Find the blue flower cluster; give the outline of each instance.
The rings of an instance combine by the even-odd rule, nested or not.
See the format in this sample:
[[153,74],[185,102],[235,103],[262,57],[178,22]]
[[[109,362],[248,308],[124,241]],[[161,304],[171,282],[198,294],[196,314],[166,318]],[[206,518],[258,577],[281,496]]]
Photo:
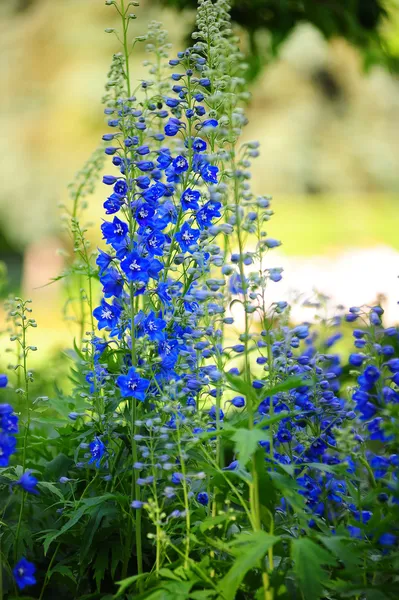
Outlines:
[[[108,250],[99,250],[97,262],[104,297],[93,313],[99,329],[108,332],[109,340],[94,339],[94,365],[86,378],[93,395],[110,379],[116,383],[121,399],[133,399],[139,402],[162,403],[166,392],[172,401],[184,396],[187,406],[207,381],[206,376],[217,371],[215,367],[203,370],[200,349],[205,349],[209,343],[205,338],[214,332],[211,326],[204,330],[202,323],[204,316],[219,313],[217,305],[209,302],[218,295],[203,284],[203,276],[215,265],[222,266],[220,249],[211,243],[223,227],[214,224],[221,219],[224,186],[219,180],[218,158],[212,151],[219,121],[207,117],[204,102],[210,80],[194,75],[202,70],[203,61],[194,46],[170,62],[172,67],[181,66],[182,72],[172,74],[172,86],[168,94],[143,101],[132,96],[107,107],[108,124],[114,131],[103,136],[105,142],[113,142],[105,150],[120,174],[103,176],[104,185],[112,186],[112,192],[104,203],[106,214],[113,215],[112,220],[105,220],[100,228]],[[108,372],[105,358],[111,339],[123,352],[122,372],[115,378]],[[91,461],[99,468],[106,448],[100,432],[90,445]]]
[[[377,497],[380,513],[378,527],[372,518],[372,501],[367,507],[367,517],[362,519],[363,527],[351,525],[351,535],[358,537],[369,537],[378,536],[379,543],[383,546],[394,546],[399,540],[399,527],[392,529],[392,521],[386,520],[388,530],[384,529],[384,523],[390,510],[399,505],[399,493],[398,489],[399,475],[399,438],[397,428],[397,406],[399,402],[399,361],[396,348],[399,340],[399,332],[396,327],[384,328],[382,323],[383,309],[377,306],[370,309],[352,308],[346,317],[348,321],[360,323],[360,327],[353,330],[354,342],[357,352],[350,354],[349,363],[358,370],[357,383],[351,394],[354,405],[354,410],[360,422],[356,430],[356,439],[359,445],[359,452],[355,463],[358,470],[371,480],[371,484],[378,493]],[[359,508],[354,507],[355,514],[359,512]]]
[[[3,402],[0,406],[0,467],[8,467],[10,456],[15,452],[16,446],[16,441],[15,434],[18,433],[18,416],[14,414],[14,408],[9,404]],[[6,375],[0,375],[0,388],[5,388],[8,383],[8,379]]]

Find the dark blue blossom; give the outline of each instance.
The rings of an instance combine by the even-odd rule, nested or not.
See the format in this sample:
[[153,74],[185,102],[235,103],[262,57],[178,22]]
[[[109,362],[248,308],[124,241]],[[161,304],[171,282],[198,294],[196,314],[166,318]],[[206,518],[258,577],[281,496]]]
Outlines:
[[19,561],[14,567],[13,572],[14,578],[19,589],[22,590],[28,586],[35,585],[36,581],[35,574],[36,568],[34,564],[28,561],[23,557]]
[[196,210],[200,207],[198,203],[201,195],[199,191],[194,190],[187,188],[183,193],[181,199],[182,206],[184,210]]
[[181,155],[179,155],[173,160],[172,164],[175,172],[178,174],[182,173],[188,170],[188,163],[185,157]]
[[105,298],[115,297],[119,297],[122,295],[124,282],[123,276],[121,274],[116,268],[109,268],[105,273],[100,276],[100,281],[103,286],[103,291]]
[[89,461],[89,465],[90,464],[94,463],[97,468],[99,468],[103,457],[106,451],[105,445],[100,438],[96,436],[94,440],[89,444],[89,448],[92,456]]
[[101,226],[103,236],[107,243],[115,247],[119,243],[125,238],[128,232],[128,225],[122,221],[118,217],[114,217],[113,222],[104,222]]
[[204,181],[210,183],[214,183],[216,184],[218,180],[217,178],[219,170],[217,166],[215,166],[208,164],[206,164],[202,166],[201,171],[201,175]]
[[93,312],[94,317],[98,320],[98,328],[101,329],[105,328],[109,328],[113,329],[117,324],[119,317],[121,313],[121,308],[116,304],[110,305],[103,299],[100,306],[96,308]]
[[209,497],[207,493],[207,492],[202,491],[197,494],[197,501],[204,506],[207,506],[209,502]]
[[15,451],[16,446],[16,442],[15,438],[8,434],[0,431],[0,467],[7,467],[9,463],[9,458]]
[[39,492],[36,488],[38,481],[36,477],[32,475],[30,471],[25,471],[17,482],[18,485],[24,490],[29,493],[36,494],[36,496]]
[[163,340],[165,336],[163,332],[166,326],[166,321],[162,319],[155,316],[154,312],[151,312],[146,318],[143,322],[143,327],[144,333],[146,333],[151,341],[157,341],[159,342]]
[[121,262],[121,267],[125,273],[129,281],[133,282],[137,282],[146,283],[149,279],[148,270],[151,262],[147,259],[142,257],[138,252],[135,251],[128,254]]
[[190,226],[186,221],[182,227],[180,231],[175,236],[176,240],[178,241],[183,252],[192,252],[191,247],[196,244],[200,234],[200,231],[192,228]]
[[117,379],[117,384],[120,389],[122,397],[132,397],[142,402],[144,402],[146,395],[150,382],[148,379],[142,378],[136,370],[135,367],[131,367],[126,375],[120,375]]

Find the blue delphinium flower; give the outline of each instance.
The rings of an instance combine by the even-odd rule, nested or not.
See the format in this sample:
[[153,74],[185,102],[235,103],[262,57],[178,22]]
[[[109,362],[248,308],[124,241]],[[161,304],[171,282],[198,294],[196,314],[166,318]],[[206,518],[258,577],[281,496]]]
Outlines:
[[197,501],[204,506],[207,506],[209,502],[209,497],[207,493],[207,492],[202,491],[197,494]]
[[18,587],[21,590],[25,589],[27,586],[36,585],[36,580],[35,575],[36,569],[35,565],[23,557],[19,561],[15,566],[13,570],[13,574]]
[[108,304],[105,300],[102,300],[100,306],[96,308],[93,312],[94,317],[98,320],[98,328],[101,329],[105,328],[109,328],[113,329],[117,325],[121,312],[121,308],[114,303],[113,305]]
[[201,195],[199,191],[191,189],[192,188],[187,188],[183,193],[181,199],[182,206],[184,210],[197,210],[199,207],[199,201]]
[[123,240],[126,236],[128,232],[128,225],[115,216],[112,222],[104,222],[101,227],[102,232],[105,240],[114,247]]
[[150,263],[148,259],[144,258],[137,252],[130,252],[121,262],[121,267],[125,273],[129,281],[133,282],[137,282],[146,283],[149,279],[149,275],[148,270],[150,266]]
[[200,231],[195,229],[191,228],[189,224],[185,222],[182,227],[180,231],[175,236],[177,241],[178,241],[183,252],[193,252],[192,248],[196,243],[200,235]]
[[15,452],[16,445],[16,441],[14,437],[3,432],[0,432],[0,467],[7,467],[9,463],[9,459],[11,455]]
[[94,463],[97,468],[99,468],[101,464],[101,461],[105,453],[106,449],[105,445],[99,437],[96,437],[94,441],[89,444],[89,448],[92,456],[89,461],[89,465],[90,464]]
[[154,312],[151,312],[146,318],[143,323],[143,330],[148,336],[151,341],[155,341],[160,342],[165,338],[165,334],[163,332],[166,326],[166,321],[162,319],[155,316]]
[[135,367],[131,367],[126,375],[121,375],[118,377],[116,382],[121,392],[122,397],[132,397],[142,402],[144,402],[146,395],[150,382],[147,378],[142,378],[136,370]]
[[39,492],[36,488],[38,481],[36,477],[32,475],[30,471],[25,471],[17,482],[18,485],[24,490],[29,493],[37,495]]

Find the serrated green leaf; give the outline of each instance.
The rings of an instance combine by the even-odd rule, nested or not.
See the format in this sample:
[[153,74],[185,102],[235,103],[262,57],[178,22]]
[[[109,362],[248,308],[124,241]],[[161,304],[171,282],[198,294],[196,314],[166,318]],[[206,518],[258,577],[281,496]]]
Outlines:
[[257,567],[269,548],[278,542],[280,538],[275,536],[270,535],[263,531],[259,531],[251,534],[242,534],[236,538],[229,544],[231,552],[237,557],[230,569],[218,584],[218,591],[227,600],[234,600],[239,587],[248,571],[255,567]]
[[231,517],[227,512],[226,514],[220,515],[213,517],[206,518],[204,521],[202,521],[199,528],[201,532],[205,532],[205,531],[214,527],[221,523],[222,523],[230,519]]
[[262,430],[252,429],[253,430],[243,429],[237,429],[231,438],[235,443],[235,447],[238,454],[238,458],[241,466],[245,466],[253,454],[255,453],[259,446],[258,445],[260,441],[268,441],[270,438],[270,433]]
[[44,481],[40,481],[42,482],[38,482],[38,488],[41,489],[41,488],[49,491],[53,494],[57,496],[60,500],[64,501],[65,499],[61,491],[52,483]]
[[135,575],[124,579],[117,582],[116,583],[119,587],[118,591],[115,595],[114,598],[118,598],[123,595],[123,594],[128,588],[141,579],[147,578],[150,574],[151,573],[143,573],[141,574]]
[[76,583],[76,578],[74,575],[72,571],[68,566],[60,564],[52,568],[48,575],[48,579],[50,579],[53,574],[58,573],[69,578]]
[[118,496],[113,494],[105,494],[102,496],[91,498],[84,500],[84,504],[78,508],[68,522],[64,524],[62,528],[54,533],[49,534],[44,536],[43,540],[44,553],[46,554],[51,543],[58,537],[63,534],[74,526],[85,514],[89,512],[91,508],[97,505],[112,499],[114,500],[118,499]]
[[340,536],[334,536],[336,535],[328,536],[318,535],[318,538],[328,550],[338,558],[347,568],[356,568],[361,560],[361,557],[356,548],[354,547],[353,540]]
[[104,577],[106,571],[108,567],[109,557],[109,547],[104,547],[106,548],[101,548],[97,554],[94,565],[94,576],[96,583],[97,591],[100,591],[101,583]]
[[323,583],[328,580],[328,574],[323,566],[331,566],[336,565],[336,559],[328,552],[309,538],[292,539],[291,546],[291,555],[294,563],[293,568],[299,586],[306,600],[319,600],[323,592]]

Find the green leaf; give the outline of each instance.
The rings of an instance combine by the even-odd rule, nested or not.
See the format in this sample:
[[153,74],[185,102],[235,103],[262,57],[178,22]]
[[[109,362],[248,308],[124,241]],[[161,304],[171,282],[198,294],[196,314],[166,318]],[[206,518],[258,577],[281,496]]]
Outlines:
[[291,543],[291,553],[294,564],[293,568],[300,588],[306,600],[319,600],[323,591],[323,583],[328,580],[328,574],[323,567],[323,565],[336,565],[336,561],[329,552],[308,538],[300,538],[298,539],[293,539]]
[[163,582],[159,585],[163,592],[167,593],[160,597],[165,600],[187,600],[189,597],[189,593],[195,582],[193,581],[181,581],[175,581]]
[[114,598],[118,598],[123,595],[126,589],[127,589],[132,585],[141,579],[148,577],[151,573],[144,573],[136,575],[124,579],[117,582],[116,583],[119,587],[119,591],[115,594]]
[[216,526],[229,520],[230,520],[231,516],[227,512],[226,514],[218,515],[214,517],[211,517],[207,518],[203,521],[201,523],[199,528],[201,532],[205,532],[206,530],[211,529]]
[[53,568],[51,570],[48,575],[49,580],[53,574],[58,573],[69,578],[74,582],[76,583],[76,579],[75,576],[70,568],[65,565],[57,565]]
[[53,494],[55,495],[63,501],[65,500],[63,495],[61,491],[52,483],[44,481],[40,481],[42,482],[38,482],[38,485],[39,489],[42,488],[49,491]]
[[106,571],[108,567],[109,559],[109,549],[106,545],[106,547],[101,549],[97,554],[94,566],[94,574],[98,593],[100,591],[101,583],[104,577]]
[[70,467],[74,462],[71,458],[60,452],[54,459],[47,463],[44,474],[44,477],[48,479],[57,480],[63,475],[67,474]]
[[240,465],[244,467],[258,448],[259,441],[266,441],[270,439],[270,433],[260,430],[254,429],[250,430],[246,429],[237,429],[231,439],[235,442],[236,451],[238,452]]
[[229,384],[230,384],[230,388],[242,394],[254,404],[258,404],[258,397],[254,388],[240,376],[237,376],[227,372],[225,372],[225,376]]
[[234,600],[240,585],[248,571],[255,567],[257,567],[269,548],[279,541],[279,537],[269,535],[263,531],[259,531],[251,534],[242,534],[233,540],[230,545],[231,552],[237,557],[231,568],[219,583],[218,588],[219,593],[227,600]]
[[[278,393],[291,390],[304,384],[304,377],[294,376],[288,378],[283,382],[275,385],[275,386],[267,388],[265,387],[260,389],[258,393],[253,387],[240,376],[232,375],[231,373],[225,372],[225,376],[230,386],[230,388],[244,395],[247,399],[251,401],[254,409],[258,407],[260,403],[260,398],[272,396]],[[314,383],[310,380],[306,378],[306,385],[310,386]]]
[[119,499],[117,495],[111,494],[105,494],[102,496],[91,498],[84,500],[84,504],[77,509],[74,513],[70,520],[66,523],[63,526],[60,530],[51,533],[43,537],[44,541],[43,545],[44,549],[44,553],[46,554],[51,543],[58,537],[63,534],[74,526],[82,518],[84,514],[88,513],[92,507],[112,499]]
[[341,536],[328,536],[318,535],[318,538],[330,552],[336,556],[338,560],[345,564],[346,567],[353,568],[358,567],[361,558],[351,539]]

